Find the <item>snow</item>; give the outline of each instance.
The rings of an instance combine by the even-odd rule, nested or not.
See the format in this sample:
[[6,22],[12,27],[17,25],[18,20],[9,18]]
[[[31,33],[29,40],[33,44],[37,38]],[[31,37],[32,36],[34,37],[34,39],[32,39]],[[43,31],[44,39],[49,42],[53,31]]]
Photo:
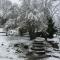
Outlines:
[[24,60],[24,58],[18,58],[18,57],[15,53],[15,51],[12,46],[10,47],[8,46],[12,43],[9,41],[8,41],[6,36],[0,36],[0,60]]
[[[13,55],[12,49],[10,50],[10,48],[8,46],[9,43],[7,43],[7,41],[4,41],[4,38],[0,38],[0,57],[2,57],[0,59],[2,58],[2,60],[4,60],[5,59],[8,60],[9,57],[9,60],[10,60],[10,58],[12,59],[13,57],[15,57],[15,55]],[[0,36],[1,37],[1,36]],[[9,52],[10,51],[10,52]]]
[[[23,53],[16,54],[15,52],[16,52],[13,46],[14,44],[19,43],[23,43],[29,45],[33,42],[29,40],[29,37],[24,36],[26,37],[13,36],[1,36],[0,34],[0,60],[26,60],[26,58],[22,57],[23,55]],[[48,39],[51,40],[52,40],[59,43],[59,50],[58,48],[59,51],[55,51],[52,47],[52,50],[50,46],[49,48],[47,49],[52,52],[48,53],[47,54],[47,55],[51,55],[51,57],[44,58],[41,60],[60,60],[60,47],[59,39],[60,38],[56,37],[52,39]],[[38,37],[38,39],[39,39],[39,38]],[[27,58],[28,58],[28,57],[27,56]]]
[[48,58],[44,60],[60,60],[60,59],[52,57]]
[[0,32],[3,32],[3,30],[4,29],[0,28]]
[[59,37],[57,35],[57,37],[50,39],[47,40],[49,41],[53,41],[57,43],[59,43]]

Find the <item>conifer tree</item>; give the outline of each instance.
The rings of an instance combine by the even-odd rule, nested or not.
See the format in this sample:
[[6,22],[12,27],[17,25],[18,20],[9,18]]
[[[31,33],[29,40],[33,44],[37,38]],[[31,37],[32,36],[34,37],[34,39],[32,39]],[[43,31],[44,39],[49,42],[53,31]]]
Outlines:
[[48,25],[47,32],[49,35],[48,36],[49,38],[53,38],[53,33],[54,35],[57,31],[56,26],[55,28],[54,23],[51,17],[49,17],[48,20]]

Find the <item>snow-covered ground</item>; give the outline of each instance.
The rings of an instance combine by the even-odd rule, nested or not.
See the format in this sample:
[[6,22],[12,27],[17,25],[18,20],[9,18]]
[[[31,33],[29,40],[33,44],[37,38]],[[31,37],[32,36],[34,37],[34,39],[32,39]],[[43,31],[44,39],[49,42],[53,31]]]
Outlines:
[[58,43],[59,49],[53,48],[49,48],[49,52],[50,50],[51,52],[46,54],[51,55],[51,57],[45,58],[43,59],[46,60],[60,60],[60,40],[58,35],[57,37],[56,37],[52,39],[48,39],[48,41],[55,41],[53,42]]
[[7,36],[1,36],[0,34],[0,60],[26,60],[23,58],[19,58],[15,52],[13,45],[14,44],[20,42],[24,42],[22,43],[26,42],[24,43],[28,42],[26,40],[24,41],[20,38],[16,37],[18,38],[10,36],[9,37]]
[[[1,36],[1,33],[0,36],[0,60],[26,60],[26,58],[20,56],[19,58],[19,55],[20,54],[20,55],[24,55],[19,53],[19,54],[15,54],[17,53],[15,53],[16,51],[13,45],[17,43],[22,43],[27,44],[25,43],[29,44],[33,41],[30,41],[28,37],[24,36],[26,37],[13,36]],[[49,46],[49,50],[52,52],[48,53],[47,52],[48,56],[50,53],[51,57],[44,58],[41,60],[60,60],[60,45],[60,41],[58,36],[52,39],[48,39],[51,41],[52,40],[56,42],[59,43],[58,45],[59,47],[59,49],[56,49],[56,52],[55,49],[52,48],[52,50]],[[27,56],[27,58],[28,58],[28,57]]]

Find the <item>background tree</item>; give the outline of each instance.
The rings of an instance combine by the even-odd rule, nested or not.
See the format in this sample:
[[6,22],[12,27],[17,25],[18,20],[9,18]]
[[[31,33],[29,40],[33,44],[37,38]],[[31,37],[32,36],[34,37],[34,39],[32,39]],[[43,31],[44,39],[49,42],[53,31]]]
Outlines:
[[48,26],[47,30],[48,36],[49,38],[53,38],[53,33],[54,35],[57,31],[57,30],[51,17],[49,18],[48,19]]
[[[53,7],[54,2],[56,2],[56,0],[23,0],[23,2],[21,7],[21,11],[20,12],[21,15],[20,15],[20,19],[21,21],[20,21],[20,24],[23,21],[23,24],[22,24],[23,26],[26,26],[29,33],[31,32],[33,34],[34,32],[41,32],[41,31],[46,31],[48,26],[48,20],[47,17],[53,16],[51,18],[53,18],[55,13],[56,14],[56,11],[58,10],[56,7],[59,5],[59,3],[56,6]],[[23,25],[24,23],[25,25]],[[55,9],[57,9],[55,10]],[[20,25],[21,26],[21,25]],[[34,28],[33,27],[34,27]],[[32,32],[33,31],[33,32]]]

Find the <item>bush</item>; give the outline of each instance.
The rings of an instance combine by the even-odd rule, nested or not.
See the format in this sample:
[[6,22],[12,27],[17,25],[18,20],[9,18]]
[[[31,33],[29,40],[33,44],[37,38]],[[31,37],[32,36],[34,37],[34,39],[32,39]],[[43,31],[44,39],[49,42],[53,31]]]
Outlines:
[[19,32],[20,36],[24,36],[22,35],[27,32],[27,29],[21,28],[19,28]]
[[19,47],[21,45],[19,44],[14,44],[14,47]]
[[30,36],[30,40],[32,40],[36,38],[35,33],[31,33]]
[[28,49],[28,45],[25,45],[24,48],[27,49]]

